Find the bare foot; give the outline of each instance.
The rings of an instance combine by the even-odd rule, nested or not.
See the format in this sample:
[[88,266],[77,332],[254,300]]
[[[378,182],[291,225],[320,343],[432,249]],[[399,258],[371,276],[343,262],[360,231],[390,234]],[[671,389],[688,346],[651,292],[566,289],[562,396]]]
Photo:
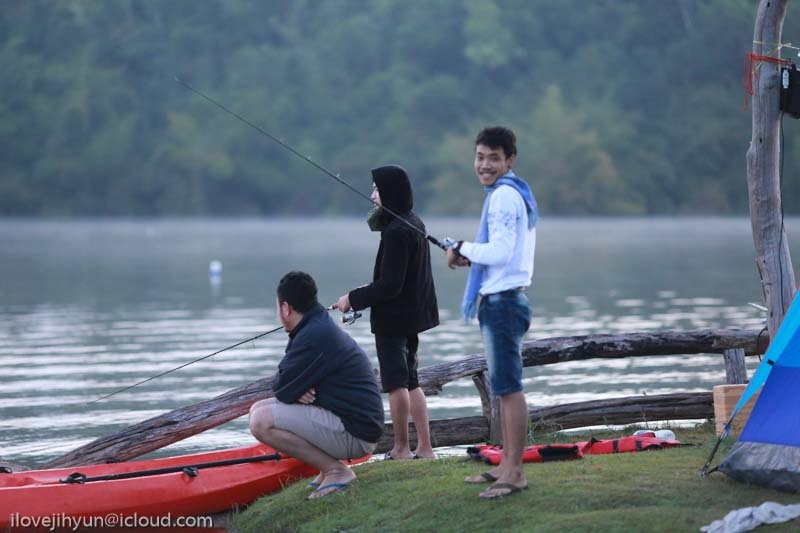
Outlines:
[[436,455],[431,448],[422,449],[418,449],[413,452],[412,457],[419,459],[435,459]]
[[384,459],[395,460],[408,460],[413,459],[413,454],[409,451],[402,452],[398,452],[393,449],[385,454]]

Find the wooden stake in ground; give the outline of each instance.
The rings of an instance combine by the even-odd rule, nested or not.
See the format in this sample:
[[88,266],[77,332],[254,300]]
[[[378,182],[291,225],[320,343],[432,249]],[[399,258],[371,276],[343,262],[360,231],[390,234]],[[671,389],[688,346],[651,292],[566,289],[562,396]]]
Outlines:
[[[747,154],[747,176],[751,222],[758,270],[761,278],[768,315],[767,323],[770,336],[774,336],[794,295],[795,289],[795,278],[783,221],[780,184],[781,159],[780,132],[782,113],[779,108],[780,65],[769,62],[760,62],[755,65],[758,74],[752,99],[752,138]],[[779,57],[783,22],[788,0],[760,0],[755,23],[753,53],[759,56]]]

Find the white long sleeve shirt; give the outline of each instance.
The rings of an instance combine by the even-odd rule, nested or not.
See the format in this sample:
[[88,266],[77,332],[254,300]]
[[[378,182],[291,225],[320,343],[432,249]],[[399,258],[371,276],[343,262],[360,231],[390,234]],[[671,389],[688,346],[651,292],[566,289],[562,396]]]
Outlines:
[[487,216],[489,239],[487,243],[463,242],[459,253],[474,263],[485,265],[487,269],[482,281],[479,292],[482,296],[520,287],[526,287],[531,284],[534,270],[534,259],[536,236],[536,228],[528,229],[528,217],[525,203],[520,194],[512,186],[502,185],[491,194]]

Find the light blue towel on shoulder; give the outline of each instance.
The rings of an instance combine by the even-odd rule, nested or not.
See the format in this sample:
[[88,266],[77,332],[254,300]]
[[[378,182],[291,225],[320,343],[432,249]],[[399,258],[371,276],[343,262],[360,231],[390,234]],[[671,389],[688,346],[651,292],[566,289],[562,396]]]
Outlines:
[[[528,229],[535,228],[538,217],[538,206],[529,186],[524,180],[514,174],[513,170],[510,171],[497,180],[492,186],[484,187],[487,193],[483,206],[479,228],[475,239],[475,243],[487,243],[489,239],[488,220],[488,213],[491,195],[500,185],[507,185],[513,187],[522,197],[525,202],[528,216]],[[477,301],[486,266],[472,262],[462,302],[462,313],[465,323],[477,315]]]

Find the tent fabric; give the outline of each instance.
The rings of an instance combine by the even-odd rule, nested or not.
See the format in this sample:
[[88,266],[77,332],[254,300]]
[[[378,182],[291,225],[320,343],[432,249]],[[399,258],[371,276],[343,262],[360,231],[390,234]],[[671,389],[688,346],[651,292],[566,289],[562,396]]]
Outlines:
[[800,491],[800,448],[792,446],[747,442],[739,440],[733,447],[718,468],[723,473],[741,482],[767,487],[786,492],[795,492]]
[[762,389],[739,439],[719,466],[719,470],[737,480],[790,492],[800,492],[800,393],[800,310],[800,299],[795,298],[756,373],[732,413],[728,424],[752,395]]
[[[740,437],[740,441],[758,442],[790,446],[800,446],[800,386],[800,368],[779,367],[772,371],[768,382],[762,390],[760,396]],[[793,427],[791,431],[786,430]]]
[[[775,365],[800,367],[800,299],[795,297],[768,349],[760,365],[731,414],[730,419],[731,421],[752,396],[764,385]],[[788,357],[781,357],[788,352],[795,355]]]

